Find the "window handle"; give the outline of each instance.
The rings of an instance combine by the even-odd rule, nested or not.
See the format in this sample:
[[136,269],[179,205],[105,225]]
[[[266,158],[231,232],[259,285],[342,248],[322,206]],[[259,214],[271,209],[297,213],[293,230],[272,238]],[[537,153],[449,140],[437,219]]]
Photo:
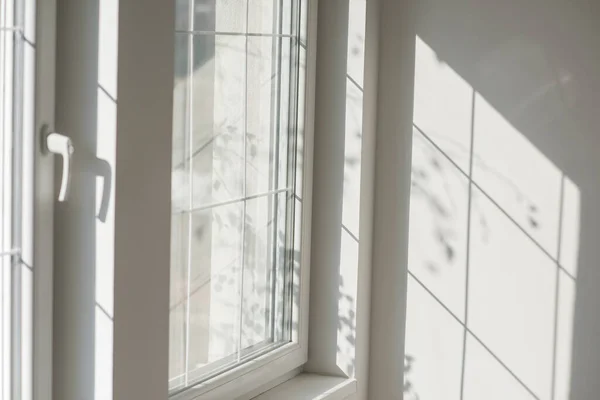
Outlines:
[[45,146],[48,152],[62,157],[62,174],[60,190],[58,198],[58,202],[64,202],[68,197],[70,186],[71,172],[72,156],[74,151],[74,147],[70,138],[62,134],[54,132],[50,132],[45,139]]

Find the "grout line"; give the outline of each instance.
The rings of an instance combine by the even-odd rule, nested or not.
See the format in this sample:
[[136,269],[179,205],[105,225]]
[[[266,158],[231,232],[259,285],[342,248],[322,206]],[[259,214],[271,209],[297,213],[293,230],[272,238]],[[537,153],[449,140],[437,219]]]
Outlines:
[[351,77],[350,74],[347,73],[346,76],[349,81],[361,92],[365,91],[364,90],[358,83],[358,82]]
[[460,397],[461,400],[464,398],[464,388],[466,365],[467,328],[468,324],[469,289],[470,275],[470,258],[471,226],[473,187],[473,180],[471,179],[473,172],[474,135],[475,127],[475,114],[476,94],[474,89],[472,93],[471,128],[470,142],[469,165],[467,219],[466,256],[465,285],[464,320],[465,318],[463,337],[462,359],[461,372]]
[[449,313],[452,317],[454,319],[463,327],[467,329],[465,325],[461,319],[442,302],[442,300],[437,297],[415,274],[412,271],[408,270],[408,275],[413,279],[432,297],[438,302],[440,306]]
[[558,231],[556,264],[557,266],[555,280],[555,298],[554,321],[553,344],[552,374],[551,389],[551,400],[556,399],[556,379],[558,332],[559,300],[560,292],[559,293],[560,286],[560,263],[562,240],[562,228],[564,204],[565,178],[564,172],[561,177],[559,209],[559,218]]
[[562,266],[558,264],[558,262],[557,261],[557,266],[559,270],[563,272],[566,276],[575,282],[576,282],[577,278],[574,276]]
[[577,279],[560,265],[560,257],[562,233],[562,218],[564,198],[564,174],[562,175],[560,196],[559,229],[557,254],[556,259],[502,207],[480,186],[472,178],[473,171],[474,137],[475,92],[473,92],[471,131],[471,144],[469,164],[469,172],[467,173],[419,127],[413,122],[414,128],[460,172],[469,181],[468,211],[466,270],[465,312],[464,323],[434,294],[409,270],[408,274],[458,322],[464,328],[463,347],[463,362],[461,375],[460,398],[464,398],[464,390],[466,355],[467,335],[471,335],[496,361],[536,399],[539,399],[531,389],[495,354],[491,350],[483,341],[468,328],[469,280],[470,258],[470,225],[472,210],[473,186],[477,189],[502,213],[520,230],[548,257],[557,265],[556,277],[554,343],[552,373],[552,400],[555,400],[556,356],[558,313],[559,279],[559,274],[561,270],[572,279]]
[[432,138],[428,135],[417,125],[413,122],[412,124],[415,129],[437,150],[455,167],[459,170],[462,175],[468,179],[469,179],[469,177],[468,173],[463,170],[449,155],[434,142]]
[[104,85],[98,84],[98,87],[102,93],[103,92],[113,103],[117,104],[117,99],[106,90],[103,86]]
[[[426,134],[415,124],[413,122],[413,125],[422,136],[437,150],[455,167],[456,167],[463,176],[469,180],[476,189],[480,192],[520,230],[549,258],[556,263],[559,262],[529,233],[501,206],[476,182],[472,180],[466,172],[459,166]],[[573,275],[563,267],[559,265],[559,268],[565,272],[571,279],[576,280],[576,277]]]
[[[482,158],[474,154],[474,166],[479,162],[481,163],[481,167],[486,169],[492,174],[509,186],[516,192],[520,195],[522,195],[529,200],[527,197],[522,194],[520,188],[501,173],[489,167]],[[448,138],[440,137],[435,140],[441,143],[441,142],[445,142],[450,145],[454,147],[462,154],[464,153],[462,146],[454,140]],[[452,150],[445,151],[440,149],[446,158],[448,158],[452,161],[451,154],[453,154]],[[417,129],[428,138],[432,143],[434,140],[430,138],[424,133],[422,129],[413,122],[413,126]],[[456,154],[457,158],[461,155]],[[439,145],[436,144],[436,147],[439,148]],[[462,173],[466,175],[466,171]]]
[[509,213],[505,210],[486,192],[475,182],[472,182],[473,186],[477,188],[496,208],[500,211],[521,231],[549,258],[556,263],[558,262],[541,244],[514,219]]
[[342,229],[348,233],[351,237],[353,239],[358,243],[360,243],[358,237],[349,230],[346,226],[347,225],[342,224]]
[[112,321],[114,320],[113,316],[102,306],[97,302],[96,303],[96,307],[107,317]]
[[467,327],[465,325],[449,308],[433,293],[409,270],[408,275],[432,297],[446,312],[462,326],[469,335],[474,339],[497,361],[519,384],[533,397],[537,400],[540,400],[538,396],[503,362],[474,332]]
[[470,329],[466,328],[469,333],[488,353],[523,387],[531,396],[537,400],[540,400],[538,396],[504,363],[482,340],[473,333]]

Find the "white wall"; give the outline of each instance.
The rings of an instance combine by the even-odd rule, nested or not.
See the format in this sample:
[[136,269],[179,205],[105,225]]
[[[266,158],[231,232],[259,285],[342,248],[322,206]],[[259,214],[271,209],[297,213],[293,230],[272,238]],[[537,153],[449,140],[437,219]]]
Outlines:
[[[600,94],[599,5],[591,1],[518,1],[424,0],[416,3],[416,65],[414,122],[440,149],[435,148],[417,132],[413,148],[413,179],[419,187],[412,189],[409,269],[415,278],[409,277],[406,353],[411,357],[404,381],[410,383],[404,398],[437,399],[442,389],[445,398],[488,399],[502,398],[596,400],[600,392],[600,317],[598,313],[600,274],[598,236],[600,232],[600,213],[595,209],[600,202],[599,114]],[[458,168],[476,181],[472,186]],[[469,328],[465,340],[462,322]]]

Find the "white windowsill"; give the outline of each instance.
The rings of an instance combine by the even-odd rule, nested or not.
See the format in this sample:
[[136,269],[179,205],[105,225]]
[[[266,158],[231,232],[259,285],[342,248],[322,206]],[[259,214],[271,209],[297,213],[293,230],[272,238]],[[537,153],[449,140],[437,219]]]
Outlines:
[[279,400],[283,399],[290,400],[342,400],[347,398],[356,392],[356,383],[355,379],[349,378],[325,376],[314,374],[303,373],[254,398],[253,400]]

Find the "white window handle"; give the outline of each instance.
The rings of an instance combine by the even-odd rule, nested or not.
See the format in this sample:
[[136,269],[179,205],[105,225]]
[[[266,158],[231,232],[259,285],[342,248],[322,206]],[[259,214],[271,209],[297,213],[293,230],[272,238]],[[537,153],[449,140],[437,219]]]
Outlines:
[[58,201],[63,202],[66,200],[68,195],[70,186],[71,170],[72,156],[74,149],[71,139],[63,134],[53,132],[46,135],[46,147],[48,152],[62,156],[62,174],[60,190],[58,198]]

